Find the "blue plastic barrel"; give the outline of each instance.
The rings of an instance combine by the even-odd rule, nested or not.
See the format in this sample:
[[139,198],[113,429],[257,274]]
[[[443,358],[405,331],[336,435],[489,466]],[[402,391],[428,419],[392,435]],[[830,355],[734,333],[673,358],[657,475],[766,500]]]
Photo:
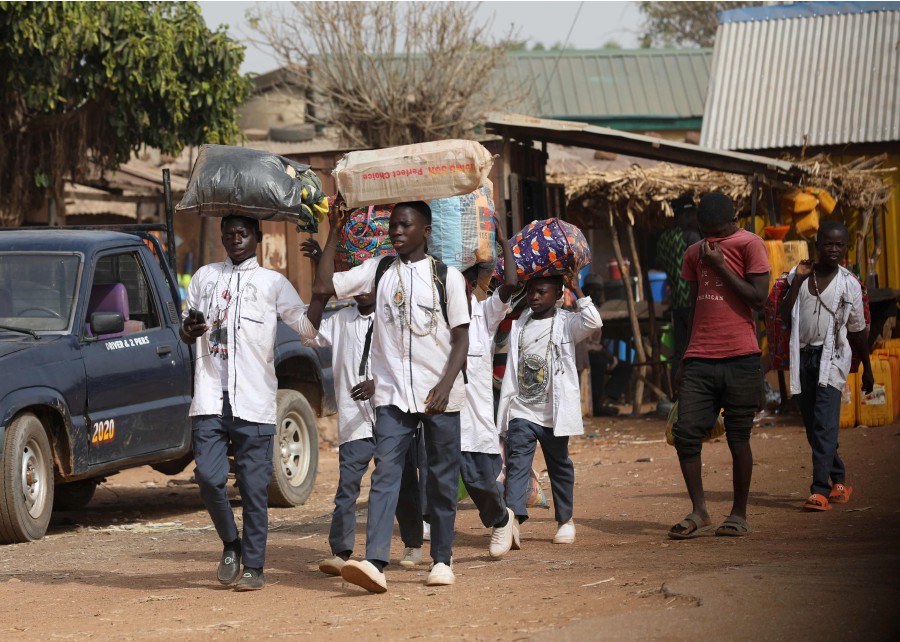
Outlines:
[[665,272],[656,270],[650,270],[648,273],[648,277],[650,288],[652,298],[654,302],[662,302],[666,297],[666,288],[667,276]]

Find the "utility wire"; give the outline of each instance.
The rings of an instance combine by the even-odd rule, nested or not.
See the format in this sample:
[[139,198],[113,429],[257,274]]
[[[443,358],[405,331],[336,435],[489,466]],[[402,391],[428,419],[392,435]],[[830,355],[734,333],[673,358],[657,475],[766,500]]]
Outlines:
[[576,24],[582,8],[584,4],[584,0],[582,0],[579,5],[568,32],[565,40],[560,50],[555,62],[554,67],[548,80],[544,91],[538,104],[538,109],[540,111],[548,91],[557,71],[560,60],[569,42],[569,40]]

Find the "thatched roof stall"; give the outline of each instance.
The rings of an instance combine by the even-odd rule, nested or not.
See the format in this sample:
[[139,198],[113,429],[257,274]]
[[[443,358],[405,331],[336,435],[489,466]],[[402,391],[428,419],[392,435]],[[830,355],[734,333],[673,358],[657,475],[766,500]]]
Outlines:
[[[618,264],[624,265],[621,235],[625,237],[632,257],[639,298],[643,299],[643,272],[635,238],[635,227],[641,233],[667,228],[673,215],[670,202],[683,196],[690,196],[697,200],[704,194],[713,191],[723,192],[732,198],[739,212],[752,217],[761,216],[764,225],[779,226],[783,224],[780,196],[808,186],[825,190],[838,202],[831,216],[844,220],[856,235],[855,257],[858,264],[875,263],[884,249],[880,215],[891,197],[891,187],[883,178],[894,169],[880,167],[887,158],[883,155],[869,159],[861,159],[845,165],[832,164],[824,155],[791,163],[803,170],[802,178],[791,184],[779,179],[756,174],[746,175],[664,163],[650,168],[634,165],[623,171],[551,175],[549,179],[564,184],[567,196],[567,219],[580,227],[608,229]],[[643,339],[635,322],[635,347],[640,355]],[[761,232],[761,227],[755,219],[750,221],[750,228]],[[635,413],[640,401],[636,390]],[[630,287],[626,285],[626,294],[630,295]],[[642,368],[637,377],[644,378]],[[871,235],[871,250],[867,244]]]
[[[567,219],[584,228],[607,228],[609,223],[599,214],[610,208],[623,222],[643,228],[653,229],[666,226],[665,218],[673,216],[669,202],[683,196],[692,196],[696,199],[709,191],[721,191],[734,199],[737,211],[751,215],[754,177],[678,165],[663,164],[648,168],[633,166],[623,171],[550,175],[550,180],[565,184],[567,198]],[[837,202],[843,216],[848,218],[852,213],[881,209],[891,198],[891,186],[885,183],[884,177],[894,169],[881,167],[886,158],[885,154],[871,159],[862,158],[845,165],[832,164],[827,157],[820,156],[804,161],[790,161],[806,170],[805,176],[794,185],[778,181],[757,181],[785,192],[805,186],[826,189]],[[769,205],[763,202],[759,210],[770,209]],[[776,224],[777,220],[769,219],[768,224]],[[769,216],[777,216],[777,212],[769,212]]]

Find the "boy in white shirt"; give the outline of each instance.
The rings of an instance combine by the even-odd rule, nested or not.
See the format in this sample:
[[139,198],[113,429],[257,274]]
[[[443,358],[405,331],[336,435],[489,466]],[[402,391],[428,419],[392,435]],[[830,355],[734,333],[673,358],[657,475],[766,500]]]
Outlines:
[[[469,494],[479,511],[479,515],[484,526],[493,529],[489,550],[490,556],[498,560],[513,547],[518,548],[517,526],[513,511],[507,507],[497,480],[502,468],[499,432],[494,416],[493,391],[493,350],[495,335],[500,324],[510,311],[509,303],[513,293],[518,287],[518,277],[513,254],[499,219],[495,219],[498,242],[503,250],[505,270],[503,283],[485,301],[479,301],[470,293],[471,321],[469,327],[469,346],[467,360],[466,404],[461,414],[461,478]],[[471,292],[477,287],[478,265],[463,272]]]
[[467,353],[469,315],[465,283],[459,271],[447,266],[444,281],[439,278],[440,267],[426,252],[426,243],[431,231],[431,210],[425,202],[417,201],[395,205],[389,224],[389,236],[398,258],[378,257],[348,271],[334,275],[335,239],[326,245],[317,273],[314,292],[327,297],[336,292],[340,299],[376,290],[376,307],[371,350],[374,392],[376,452],[369,499],[366,558],[363,562],[349,561],[341,568],[342,578],[371,592],[384,593],[387,589],[383,570],[389,560],[393,520],[406,456],[420,422],[424,426],[428,465],[426,488],[430,512],[432,569],[426,583],[431,586],[454,584],[455,578],[451,567],[460,465],[460,413],[465,403],[464,367]]
[[791,286],[781,303],[782,319],[790,319],[790,383],[792,395],[797,396],[812,454],[813,473],[809,496],[804,505],[805,510],[820,511],[831,510],[831,503],[847,503],[853,489],[845,483],[845,466],[838,452],[839,423],[841,396],[852,361],[851,346],[862,359],[862,392],[872,392],[874,382],[868,348],[868,329],[866,324],[861,284],[851,272],[841,266],[849,246],[849,233],[845,225],[837,221],[824,221],[818,231],[816,242],[818,262],[803,260],[787,275]]
[[[324,297],[314,296],[307,311],[308,323],[300,335],[306,345],[332,347],[332,362],[338,407],[339,479],[329,536],[332,557],[319,563],[319,570],[330,575],[340,576],[342,567],[352,554],[356,531],[356,503],[359,497],[361,483],[375,452],[374,424],[375,414],[370,400],[376,389],[371,374],[371,340],[375,297],[373,292],[354,297],[357,306],[344,308],[323,321]],[[422,561],[422,514],[414,464],[411,470],[413,484],[411,488],[402,487],[396,515],[405,549],[400,565],[410,567]],[[315,240],[308,239],[301,246],[306,255],[317,262],[322,252]]]
[[520,524],[528,518],[526,499],[532,463],[537,443],[541,443],[550,479],[556,520],[559,527],[552,542],[562,544],[574,543],[575,525],[573,519],[574,467],[568,453],[568,436],[583,434],[579,383],[575,357],[575,345],[595,333],[603,324],[590,297],[585,296],[577,284],[577,275],[572,278],[572,288],[577,296],[578,314],[555,307],[562,295],[564,282],[563,276],[532,278],[527,284],[526,296],[529,308],[513,323],[507,365],[502,386],[498,423],[506,428],[507,442],[506,500]]
[[[205,265],[192,276],[185,301],[187,306],[180,333],[183,343],[198,343],[194,369],[194,393],[190,411],[192,419],[192,440],[199,491],[224,547],[217,570],[218,581],[239,591],[259,590],[265,586],[264,566],[268,525],[268,487],[272,473],[278,383],[274,366],[274,350],[278,317],[300,333],[304,327],[306,306],[284,275],[261,267],[255,254],[262,237],[258,220],[232,215],[221,220],[221,240],[228,256],[224,262]],[[242,499],[243,537],[239,535],[227,492],[229,446],[232,450],[236,476]]]

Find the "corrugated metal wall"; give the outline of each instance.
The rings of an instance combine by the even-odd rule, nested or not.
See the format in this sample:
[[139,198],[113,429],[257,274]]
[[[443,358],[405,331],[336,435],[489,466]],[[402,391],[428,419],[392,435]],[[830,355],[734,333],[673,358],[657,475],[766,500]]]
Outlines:
[[900,141],[900,11],[880,11],[852,14],[728,23],[719,27],[713,59],[700,145],[724,149],[743,150],[893,141]]

